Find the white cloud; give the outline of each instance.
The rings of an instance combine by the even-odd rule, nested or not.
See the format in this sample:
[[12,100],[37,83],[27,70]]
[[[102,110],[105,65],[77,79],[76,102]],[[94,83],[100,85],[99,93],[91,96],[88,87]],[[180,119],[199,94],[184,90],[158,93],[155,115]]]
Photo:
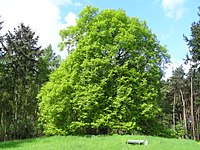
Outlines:
[[72,13],[74,12],[70,12],[66,15],[65,20],[67,24],[65,25],[68,26],[72,26],[76,25],[76,18],[77,20],[76,14]]
[[16,27],[22,22],[26,25],[29,25],[36,33],[39,37],[40,39],[38,43],[44,47],[49,46],[47,45],[52,44],[54,50],[58,53],[64,58],[67,54],[67,52],[60,52],[59,53],[57,45],[61,40],[59,34],[60,29],[68,25],[75,25],[75,21],[76,15],[71,12],[67,14],[66,20],[65,18],[66,23],[62,23],[61,20],[60,12],[59,7],[61,5],[68,5],[72,3],[72,1],[70,0],[0,0],[0,14],[1,18],[4,22],[3,26],[4,26],[3,30],[1,31],[5,32],[9,30],[13,31],[13,28]]
[[184,63],[184,60],[178,61],[176,61],[176,60],[172,58],[171,62],[167,64],[166,64],[165,68],[166,67],[165,71],[165,75],[164,75],[163,79],[165,79],[165,80],[172,76],[172,73],[174,70],[182,65],[185,72],[185,73],[189,73],[188,72],[190,68],[190,64],[189,63],[187,64]]
[[187,0],[162,0],[162,6],[165,11],[166,15],[167,16],[171,18],[173,18],[177,20],[181,18],[184,14],[186,10],[184,7],[185,1]]
[[185,1],[186,0],[163,0],[162,3],[162,4],[165,10],[166,9],[175,9],[179,6],[183,5]]

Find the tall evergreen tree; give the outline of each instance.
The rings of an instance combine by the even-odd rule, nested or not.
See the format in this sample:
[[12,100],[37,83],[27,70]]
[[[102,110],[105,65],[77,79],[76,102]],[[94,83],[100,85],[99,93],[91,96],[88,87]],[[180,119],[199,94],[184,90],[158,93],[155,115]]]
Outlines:
[[[193,91],[194,84],[198,83],[199,82],[194,83],[193,80],[195,77],[196,79],[195,74],[197,74],[198,76],[200,69],[200,48],[200,19],[196,22],[193,22],[191,28],[191,37],[189,38],[185,36],[184,35],[185,40],[187,43],[188,44],[191,57],[190,59],[188,56],[187,61],[190,61],[191,65],[190,76],[190,90],[191,88],[190,95],[191,93],[190,100],[190,106],[192,125],[192,131],[193,139],[199,138],[199,130],[200,132],[199,125],[200,127],[199,116],[197,115],[195,118],[195,114],[198,114],[200,113],[200,106],[198,103],[200,96],[196,94],[200,92],[198,92],[196,93],[194,89]],[[199,9],[198,16],[200,17],[200,7],[197,8]],[[197,86],[196,86],[194,87],[199,87]]]
[[37,46],[38,36],[35,37],[35,32],[32,31],[29,26],[25,26],[23,23],[18,26],[18,28],[14,28],[14,32],[9,31],[6,36],[6,46],[5,50],[6,52],[4,58],[5,62],[5,72],[7,73],[9,84],[13,86],[6,85],[10,88],[9,92],[10,96],[10,102],[13,112],[9,112],[9,116],[11,120],[10,125],[10,132],[12,132],[11,138],[23,138],[33,136],[35,127],[36,119],[37,112],[35,111],[37,108],[37,102],[35,98],[37,93],[38,88],[36,86],[35,80],[38,72],[37,68],[38,60],[41,54],[40,46]]
[[172,129],[174,130],[178,137],[182,137],[187,136],[187,121],[186,116],[187,118],[186,109],[186,97],[187,91],[185,85],[185,75],[184,71],[183,66],[181,66],[175,69],[175,71],[174,70],[172,76],[168,79],[167,84],[164,85],[164,89],[169,89],[164,91],[164,95],[165,95],[163,98],[162,104],[165,104],[161,106],[163,106],[164,114],[168,117],[170,117],[166,119],[170,121],[167,123],[170,123]]
[[[188,44],[190,53],[192,57],[192,59],[189,59],[193,62],[197,64],[195,65],[199,65],[200,55],[200,47],[199,43],[200,39],[200,19],[196,22],[193,22],[191,28],[191,38],[189,38],[185,36],[184,35],[185,40],[187,43]],[[200,7],[197,8],[199,9],[198,16],[200,17]]]
[[[18,139],[31,137],[37,135],[37,128],[36,128],[38,108],[38,102],[36,96],[39,90],[44,83],[48,80],[50,72],[56,69],[59,65],[61,60],[60,56],[56,56],[53,52],[51,45],[42,50],[40,46],[37,45],[38,39],[39,37],[35,35],[35,31],[34,33],[29,26],[25,26],[22,22],[13,32],[9,31],[6,35],[0,37],[0,48],[1,52],[0,59],[0,105],[1,106],[0,113],[0,141],[14,139]],[[0,30],[1,28],[1,23],[0,24]]]

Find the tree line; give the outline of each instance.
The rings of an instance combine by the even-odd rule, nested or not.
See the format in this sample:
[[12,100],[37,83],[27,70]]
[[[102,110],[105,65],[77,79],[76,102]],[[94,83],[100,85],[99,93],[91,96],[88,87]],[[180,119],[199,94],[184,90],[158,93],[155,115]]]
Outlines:
[[[200,140],[200,70],[199,66],[200,56],[200,20],[192,23],[191,30],[191,37],[183,36],[187,44],[189,49],[190,55],[186,55],[185,62],[186,64],[190,65],[189,73],[185,73],[182,65],[174,70],[172,75],[167,81],[163,81],[163,89],[162,87],[163,92],[162,107],[164,111],[164,120],[169,121],[167,124],[181,137]],[[200,6],[199,8],[198,16],[200,17]]]
[[[53,51],[51,46],[46,47],[48,48],[42,49],[38,44],[38,40],[39,38],[31,28],[22,23],[12,31],[8,31],[5,35],[0,34],[0,87],[0,141],[15,139],[20,139],[34,137],[40,134],[37,128],[38,108],[38,102],[36,98],[37,93],[45,82],[48,81],[48,77],[51,72],[57,68],[60,62],[60,56],[56,56]],[[0,29],[2,29],[3,23],[2,21],[0,24]]]
[[199,90],[200,86],[200,73],[199,69],[200,49],[200,21],[193,23],[191,29],[191,37],[183,36],[189,47],[190,55],[186,57],[186,63],[190,63],[191,67],[188,73],[185,73],[182,65],[173,71],[173,75],[168,80],[161,80],[164,74],[165,64],[169,62],[170,58],[166,48],[160,44],[155,34],[152,33],[145,21],[141,21],[137,18],[127,16],[124,10],[115,10],[109,9],[100,11],[99,9],[92,6],[88,6],[80,12],[76,26],[71,26],[61,30],[60,34],[62,41],[58,44],[61,50],[65,49],[68,54],[67,58],[61,62],[61,57],[54,54],[51,45],[46,48],[42,48],[38,44],[39,38],[31,28],[21,23],[17,28],[2,35],[1,30],[4,22],[0,22],[0,135],[0,141],[28,138],[45,135],[76,135],[99,134],[140,134],[153,135],[167,137],[177,137],[199,140],[200,130],[200,94]]

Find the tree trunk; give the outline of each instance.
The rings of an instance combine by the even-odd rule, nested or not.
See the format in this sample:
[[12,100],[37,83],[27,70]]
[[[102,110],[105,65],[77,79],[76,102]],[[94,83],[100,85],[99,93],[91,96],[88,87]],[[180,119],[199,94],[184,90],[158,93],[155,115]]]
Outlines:
[[182,90],[180,89],[181,98],[183,106],[183,117],[184,127],[186,137],[188,133],[187,131],[187,127],[186,114],[186,109],[185,100],[184,99]]
[[174,96],[173,107],[173,128],[174,132],[176,128],[175,115],[175,107],[176,101],[175,97],[176,99],[175,94],[174,92]]
[[199,117],[200,113],[200,106],[197,107],[196,118],[196,124],[197,134],[196,132],[197,136],[197,138],[196,136],[197,140],[200,140],[199,135],[200,134],[199,131],[199,122],[200,120],[199,119],[200,115]]
[[196,140],[195,133],[195,123],[194,116],[194,112],[193,108],[194,110],[193,101],[193,84],[192,83],[193,81],[191,76],[191,102],[190,100],[191,104],[191,107],[190,105],[191,109],[190,108],[191,112],[191,117],[192,121],[191,119],[192,123],[192,131],[193,139]]
[[4,112],[2,112],[1,115],[1,123],[0,127],[1,131],[0,129],[1,138],[0,136],[0,142],[3,141],[4,141],[5,135],[5,131],[4,133],[5,126],[4,121],[5,123],[4,118]]

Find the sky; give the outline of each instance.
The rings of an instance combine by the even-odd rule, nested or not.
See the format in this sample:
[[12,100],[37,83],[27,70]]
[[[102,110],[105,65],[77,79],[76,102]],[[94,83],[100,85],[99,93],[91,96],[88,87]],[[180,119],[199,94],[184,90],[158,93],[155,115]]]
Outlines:
[[[198,6],[200,6],[200,0],[0,0],[0,20],[4,21],[2,33],[9,31],[7,30],[13,31],[13,28],[18,26],[22,21],[25,25],[29,25],[36,33],[40,38],[39,44],[43,47],[47,47],[50,43],[51,44],[56,53],[61,55],[63,59],[67,56],[67,51],[60,52],[57,46],[61,39],[59,35],[59,30],[66,28],[71,25],[75,25],[78,18],[78,15],[82,9],[88,5],[93,5],[101,10],[108,9],[124,9],[128,16],[133,17],[137,17],[141,21],[145,20],[149,29],[156,35],[161,44],[167,48],[168,52],[171,56],[171,63],[167,66],[165,78],[169,77],[174,69],[182,64],[183,64],[186,54],[189,54],[188,48],[186,43],[184,40],[183,35],[190,37],[191,34],[190,29],[192,23],[199,20],[199,18],[197,14],[198,10]],[[187,71],[189,67],[186,65],[184,65],[185,70]]]

